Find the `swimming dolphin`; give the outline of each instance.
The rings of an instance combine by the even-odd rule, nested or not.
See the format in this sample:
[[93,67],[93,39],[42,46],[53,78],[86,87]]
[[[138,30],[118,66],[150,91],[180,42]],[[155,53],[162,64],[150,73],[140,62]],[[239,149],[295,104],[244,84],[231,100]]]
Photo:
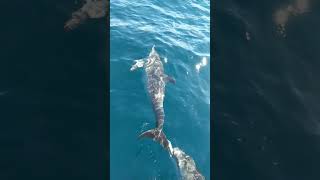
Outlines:
[[[197,169],[195,162],[192,158],[192,157],[188,155],[178,147],[176,147],[170,149],[170,155],[174,156],[174,158],[179,169],[180,173],[181,176],[183,180],[205,180],[205,178]],[[172,147],[171,145],[168,146]],[[170,144],[170,141],[169,142]]]
[[80,24],[84,23],[87,19],[91,18],[92,19],[101,18],[105,16],[106,16],[108,3],[109,3],[109,0],[85,0],[85,2],[83,6],[79,9],[76,11],[72,13],[72,17],[65,23],[64,29],[67,31],[72,30],[79,26]]
[[152,139],[160,144],[169,152],[170,156],[174,156],[175,161],[179,169],[183,180],[204,180],[205,178],[199,172],[193,159],[179,148],[177,147],[173,148],[171,142],[167,138],[163,131],[164,117],[163,100],[164,102],[165,87],[166,83],[170,82],[175,84],[175,79],[165,74],[162,62],[158,54],[155,49],[154,45],[148,57],[144,59],[135,60],[135,64],[130,69],[132,72],[138,68],[144,68],[147,75],[147,89],[152,101],[153,108],[156,118],[156,128],[146,131],[139,135],[139,138],[148,137]]
[[147,77],[147,89],[152,101],[153,109],[156,119],[156,128],[147,131],[141,134],[138,138],[147,137],[152,138],[160,143],[164,148],[168,149],[169,144],[165,135],[162,130],[163,130],[164,118],[165,117],[163,105],[165,93],[165,87],[166,83],[170,82],[175,84],[175,79],[165,74],[164,71],[163,64],[158,54],[155,49],[154,45],[149,55],[146,59],[135,60],[136,63],[132,66],[130,70],[133,71],[139,68],[144,67]]

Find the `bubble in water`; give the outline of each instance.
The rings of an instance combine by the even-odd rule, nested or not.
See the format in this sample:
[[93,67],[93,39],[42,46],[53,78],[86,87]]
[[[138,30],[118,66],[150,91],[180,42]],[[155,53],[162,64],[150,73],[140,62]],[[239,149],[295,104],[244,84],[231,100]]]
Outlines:
[[201,65],[200,64],[196,64],[196,69],[199,73],[199,71],[201,67]]
[[140,133],[141,132],[145,131],[144,130],[149,124],[150,123],[147,122],[143,123],[143,125],[141,127]]

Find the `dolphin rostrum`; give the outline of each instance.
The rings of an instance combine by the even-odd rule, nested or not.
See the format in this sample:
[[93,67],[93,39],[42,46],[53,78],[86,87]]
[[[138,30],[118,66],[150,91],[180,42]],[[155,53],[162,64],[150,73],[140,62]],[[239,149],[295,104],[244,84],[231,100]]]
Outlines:
[[164,117],[165,117],[164,112],[163,104],[165,91],[165,87],[166,83],[170,82],[175,84],[175,79],[165,74],[162,62],[158,54],[155,49],[154,45],[148,57],[144,59],[135,60],[135,64],[130,69],[132,72],[138,68],[144,68],[147,76],[147,89],[152,101],[153,109],[156,119],[156,128],[146,131],[139,135],[139,138],[148,137],[159,143],[161,145],[169,152],[170,156],[174,156],[175,161],[179,169],[183,180],[205,180],[204,176],[200,174],[193,159],[179,148],[177,147],[173,148],[171,142],[167,138],[163,131]]

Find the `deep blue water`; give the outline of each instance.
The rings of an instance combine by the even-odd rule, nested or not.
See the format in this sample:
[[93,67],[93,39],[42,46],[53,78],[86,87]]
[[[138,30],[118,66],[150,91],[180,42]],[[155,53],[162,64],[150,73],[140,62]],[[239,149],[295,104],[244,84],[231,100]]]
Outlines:
[[[178,173],[176,165],[167,152],[158,144],[150,140],[137,141],[138,136],[142,131],[155,127],[155,122],[150,100],[145,89],[143,69],[131,73],[129,70],[134,60],[147,57],[153,45],[156,44],[156,49],[162,58],[168,60],[164,65],[166,74],[173,76],[176,80],[176,85],[167,84],[164,106],[166,116],[165,120],[164,129],[173,146],[177,146],[193,157],[199,170],[206,178],[210,179],[210,77],[210,18],[209,1],[197,1],[187,0],[168,1],[144,0],[135,2],[124,0],[113,0],[110,4],[110,135],[110,167],[111,179],[123,180],[128,179],[178,179]],[[195,68],[204,58],[208,60],[207,66],[202,67],[199,71]]]

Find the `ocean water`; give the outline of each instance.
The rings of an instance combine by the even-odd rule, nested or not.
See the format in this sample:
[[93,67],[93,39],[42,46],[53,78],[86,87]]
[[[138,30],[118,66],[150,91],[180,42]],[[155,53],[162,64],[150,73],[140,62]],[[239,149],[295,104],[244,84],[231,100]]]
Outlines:
[[178,169],[174,161],[160,145],[150,140],[137,140],[138,135],[143,131],[155,127],[155,119],[152,109],[151,102],[146,91],[144,79],[144,73],[143,69],[133,72],[129,71],[134,59],[146,58],[154,44],[156,49],[163,60],[165,72],[176,79],[176,84],[167,84],[164,105],[165,115],[164,131],[174,147],[178,146],[194,159],[200,172],[208,179],[210,179],[210,47],[210,1],[204,1],[181,0],[169,1],[143,0],[134,2],[126,0],[111,0],[110,5],[110,152],[110,167],[111,179],[123,180],[132,179],[162,179],[166,180],[179,179]]

